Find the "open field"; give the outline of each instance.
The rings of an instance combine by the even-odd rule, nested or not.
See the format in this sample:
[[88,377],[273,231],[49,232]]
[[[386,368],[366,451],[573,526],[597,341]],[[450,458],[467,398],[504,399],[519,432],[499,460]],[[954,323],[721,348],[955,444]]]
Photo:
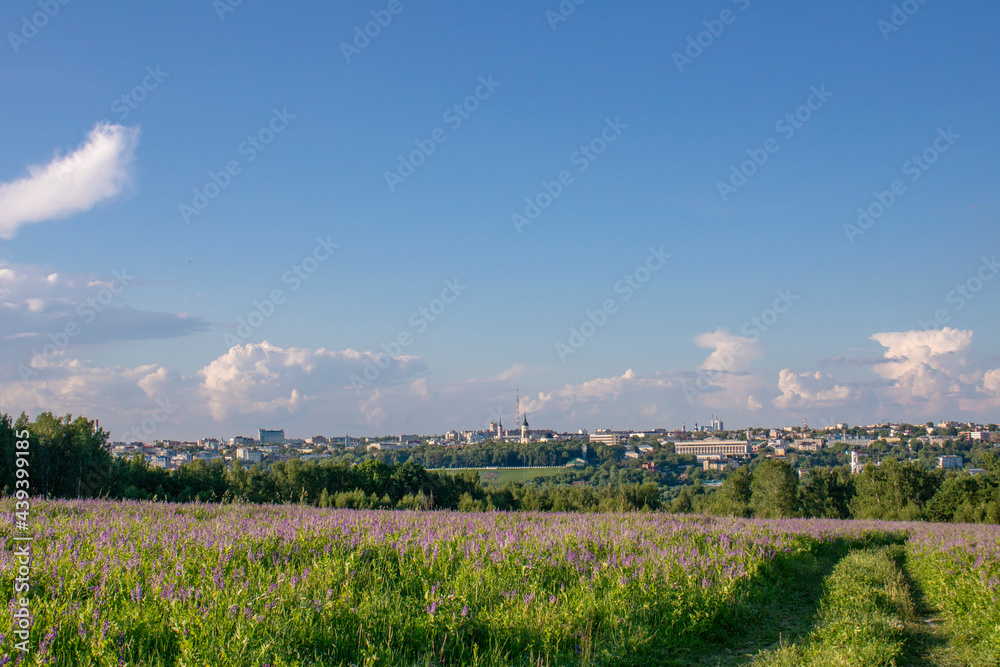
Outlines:
[[[297,506],[192,505],[91,501],[36,501],[31,509],[34,540],[29,664],[82,665],[457,665],[806,664],[804,657],[819,656],[813,664],[861,664],[850,656],[874,656],[868,664],[960,664],[997,665],[1000,630],[996,599],[1000,529],[990,526],[813,520],[738,520],[645,513],[588,515],[327,510]],[[0,592],[10,600],[16,565],[11,521],[0,528]],[[15,657],[13,605],[0,607],[0,664]],[[931,624],[918,617],[924,608],[935,610]],[[14,503],[0,500],[0,509],[10,516]]]

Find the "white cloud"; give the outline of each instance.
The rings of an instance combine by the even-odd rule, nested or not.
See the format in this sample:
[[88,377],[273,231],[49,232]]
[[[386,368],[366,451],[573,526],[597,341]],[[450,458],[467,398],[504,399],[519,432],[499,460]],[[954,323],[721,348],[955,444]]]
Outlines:
[[425,377],[415,381],[411,384],[411,388],[415,396],[425,400],[431,398],[431,395],[428,386],[428,379]]
[[120,424],[129,425],[138,423],[159,405],[156,400],[180,400],[195,389],[194,383],[162,366],[144,365],[135,367],[99,366],[60,354],[38,363],[38,375],[30,381],[0,384],[0,405],[3,411],[11,411],[18,415],[23,410],[33,415],[43,411],[50,411],[56,414],[71,414],[103,419],[111,416]]
[[[203,379],[202,391],[207,398],[210,412],[216,420],[224,420],[235,414],[272,414],[297,412],[305,403],[322,399],[342,402],[356,396],[351,384],[351,375],[365,377],[365,367],[375,368],[376,361],[384,365],[385,356],[373,352],[316,350],[305,348],[283,348],[265,341],[259,344],[236,345],[199,371]],[[379,371],[374,387],[364,389],[368,418],[379,415],[377,391],[404,382],[408,383],[426,367],[417,356],[394,357],[387,366]]]
[[961,392],[963,382],[959,372],[967,362],[962,355],[971,343],[974,332],[946,327],[940,330],[874,333],[870,338],[887,348],[884,354],[886,361],[872,367],[874,371],[891,382],[893,398],[904,406],[916,400],[940,400],[949,395]]
[[693,340],[701,348],[714,349],[701,365],[702,369],[712,371],[724,371],[733,372],[744,371],[748,369],[751,361],[762,356],[758,342],[752,339],[731,334],[724,329],[720,328],[715,331],[701,334]]
[[841,405],[852,397],[853,393],[850,387],[835,382],[832,377],[818,371],[814,372],[796,373],[788,369],[782,369],[779,373],[778,389],[783,393],[773,400],[773,404],[780,409],[785,409],[797,407],[818,407],[836,405]]
[[[623,375],[606,378],[598,378],[577,384],[568,384],[551,392],[539,392],[536,397],[522,398],[522,410],[530,414],[542,414],[547,422],[564,423],[593,424],[595,420],[624,425],[629,423],[638,428],[646,428],[650,423],[667,421],[671,414],[658,406],[676,405],[684,399],[681,390],[686,378],[680,374],[668,373],[655,373],[641,376],[629,368]],[[644,425],[633,423],[641,414]]]
[[97,124],[83,144],[73,152],[62,157],[57,156],[46,165],[28,166],[28,176],[0,185],[0,238],[12,239],[22,225],[63,217],[74,213],[88,210],[100,202],[118,195],[129,180],[129,170],[139,138],[139,128],[111,124]]
[[1000,398],[1000,369],[995,369],[985,372],[983,379],[983,388],[987,391]]

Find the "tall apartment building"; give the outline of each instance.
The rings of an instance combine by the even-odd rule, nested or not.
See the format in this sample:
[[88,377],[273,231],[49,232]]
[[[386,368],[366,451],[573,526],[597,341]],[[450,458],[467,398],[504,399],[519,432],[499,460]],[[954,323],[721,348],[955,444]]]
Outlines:
[[259,429],[259,442],[262,444],[283,444],[285,441],[285,437],[284,430],[275,430]]

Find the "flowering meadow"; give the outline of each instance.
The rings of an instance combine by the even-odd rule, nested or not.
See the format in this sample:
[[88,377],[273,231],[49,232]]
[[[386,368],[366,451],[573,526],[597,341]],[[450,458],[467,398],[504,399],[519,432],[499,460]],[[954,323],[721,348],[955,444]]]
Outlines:
[[[995,614],[998,531],[982,527],[943,535],[936,527],[829,520],[741,520],[645,513],[619,514],[464,513],[318,509],[300,506],[214,505],[95,501],[37,501],[33,506],[34,559],[31,565],[31,652],[14,651],[14,602],[0,612],[0,664],[107,665],[350,665],[685,664],[681,657],[753,623],[761,594],[781,595],[783,565],[812,555],[915,536],[917,568],[942,587],[928,592],[954,605],[953,613]],[[11,600],[14,581],[13,534],[9,522],[0,529],[0,594]],[[0,510],[10,515],[14,503],[0,500]]]
[[970,664],[984,665],[1000,665],[1000,535],[998,526],[975,524],[914,524],[910,531],[908,550],[912,573],[931,605],[940,610],[953,626],[951,633],[956,643],[970,649]]

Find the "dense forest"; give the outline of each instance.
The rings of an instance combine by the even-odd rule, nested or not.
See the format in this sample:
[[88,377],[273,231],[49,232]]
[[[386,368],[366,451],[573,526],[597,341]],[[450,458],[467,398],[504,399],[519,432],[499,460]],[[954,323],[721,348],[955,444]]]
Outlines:
[[[482,485],[477,472],[428,471],[420,462],[438,466],[445,462],[410,456],[402,463],[394,451],[354,464],[343,460],[304,463],[298,460],[276,462],[267,469],[199,460],[170,471],[150,466],[142,457],[116,459],[108,452],[108,435],[90,420],[42,413],[33,423],[25,414],[16,420],[0,414],[0,493],[13,495],[19,474],[28,478],[31,495],[59,498],[96,497],[191,502],[303,503],[327,507],[364,508],[555,511],[651,511],[692,512],[749,517],[812,517],[1000,523],[1000,458],[990,451],[977,456],[984,474],[937,470],[888,458],[854,476],[846,466],[812,468],[801,479],[787,460],[761,457],[730,473],[716,490],[699,483],[678,484],[676,472],[654,472],[617,464],[620,448],[591,447],[593,466],[564,472],[536,483],[510,483],[498,489]],[[568,442],[535,447],[537,459],[527,464],[523,446],[513,444],[495,449],[480,444],[461,449],[463,465],[556,465],[580,455],[580,443]],[[659,460],[682,467],[688,461],[664,451]],[[18,443],[26,443],[27,465],[16,466]]]

